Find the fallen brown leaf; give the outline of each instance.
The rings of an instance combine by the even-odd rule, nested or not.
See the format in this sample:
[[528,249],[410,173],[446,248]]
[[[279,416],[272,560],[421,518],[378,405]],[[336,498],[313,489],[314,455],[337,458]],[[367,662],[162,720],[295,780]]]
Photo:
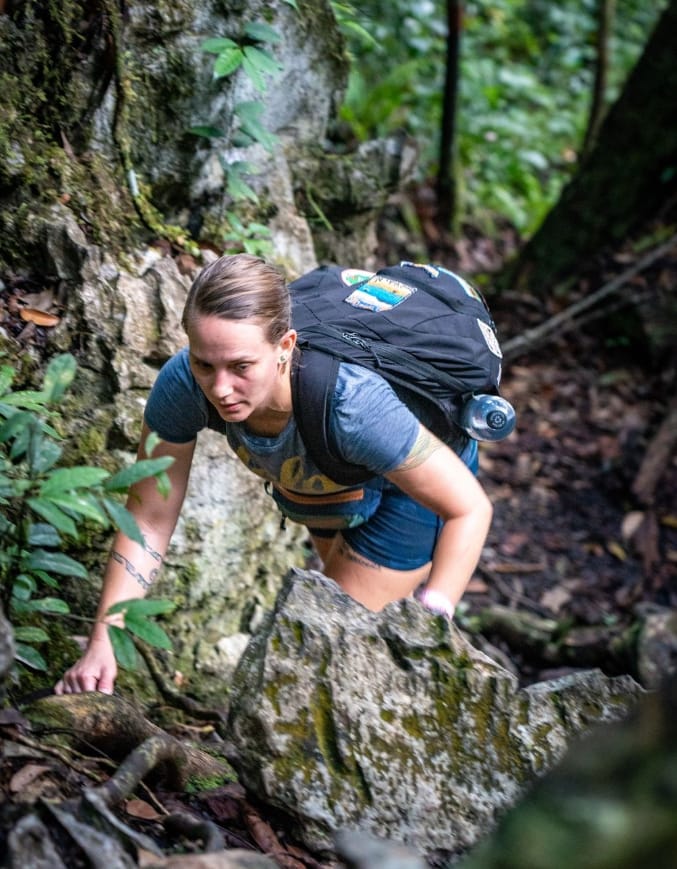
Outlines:
[[38,309],[27,307],[20,307],[19,312],[20,316],[24,321],[48,328],[56,326],[60,321],[60,317],[56,315],[45,312]]
[[147,802],[138,798],[129,800],[125,804],[125,809],[126,813],[133,817],[148,820],[158,820],[163,815]]
[[567,589],[560,585],[548,590],[541,596],[540,601],[542,605],[556,614],[560,611],[563,606],[571,600],[571,595]]
[[17,793],[23,790],[30,784],[46,772],[50,772],[51,767],[44,765],[28,763],[14,774],[10,781],[9,788],[13,793]]

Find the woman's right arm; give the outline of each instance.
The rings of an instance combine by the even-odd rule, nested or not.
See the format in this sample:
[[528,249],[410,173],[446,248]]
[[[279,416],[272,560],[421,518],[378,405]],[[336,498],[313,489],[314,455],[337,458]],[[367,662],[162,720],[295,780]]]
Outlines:
[[[84,654],[64,675],[54,688],[56,694],[96,691],[112,693],[117,670],[114,653],[108,634],[108,624],[122,623],[119,616],[106,617],[107,610],[117,602],[145,596],[156,579],[180,512],[187,486],[195,443],[175,444],[160,440],[151,457],[172,456],[174,461],[167,471],[171,486],[168,496],[164,497],[158,490],[156,481],[153,477],[142,480],[131,488],[127,501],[127,508],[134,516],[144,538],[143,547],[120,532],[115,537],[105,573],[94,625]],[[144,447],[149,431],[144,422],[138,458],[146,458]]]

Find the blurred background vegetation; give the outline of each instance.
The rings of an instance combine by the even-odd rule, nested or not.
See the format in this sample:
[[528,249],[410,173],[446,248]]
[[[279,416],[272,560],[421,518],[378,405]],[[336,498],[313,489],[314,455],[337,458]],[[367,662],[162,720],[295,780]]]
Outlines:
[[[469,0],[463,3],[441,0],[367,0],[358,4],[333,3],[351,58],[350,85],[340,115],[359,141],[402,131],[415,139],[420,147],[417,183],[436,187],[447,155],[440,153],[445,100],[455,103],[454,140],[451,144],[454,185],[454,222],[488,235],[507,223],[524,239],[534,232],[579,164],[590,133],[619,93],[667,2],[647,3],[643,0],[541,0]],[[449,43],[455,39],[459,74],[452,94],[444,88]]]

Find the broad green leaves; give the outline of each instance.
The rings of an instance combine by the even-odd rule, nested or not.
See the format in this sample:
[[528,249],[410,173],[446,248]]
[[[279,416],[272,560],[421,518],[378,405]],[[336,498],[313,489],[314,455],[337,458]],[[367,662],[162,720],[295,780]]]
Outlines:
[[199,46],[203,52],[216,55],[212,72],[214,79],[218,80],[229,76],[242,67],[258,91],[263,94],[266,89],[265,76],[277,74],[283,68],[270,52],[262,47],[265,43],[280,43],[280,36],[271,26],[264,22],[247,22],[244,27],[242,36],[239,41],[226,37],[209,38]]
[[[243,72],[261,97],[266,94],[268,79],[281,73],[282,66],[267,47],[281,42],[280,34],[265,21],[245,22],[239,38],[217,37],[205,39],[201,45],[201,51],[215,56],[212,71],[213,80],[228,79],[239,71]],[[226,192],[235,203],[247,200],[258,203],[258,196],[245,177],[249,172],[247,162],[224,155],[233,148],[245,148],[258,142],[271,152],[277,142],[277,137],[268,131],[261,119],[265,103],[257,100],[241,101],[232,107],[232,115],[224,129],[211,124],[196,125],[190,129],[195,135],[212,140],[224,139],[224,152],[219,158],[226,177]],[[287,0],[292,7],[296,8],[295,0]]]
[[131,635],[156,648],[171,649],[171,640],[163,629],[149,617],[171,613],[175,607],[172,601],[162,600],[131,599],[112,606],[107,615],[124,614],[124,630],[115,625],[109,625],[108,632],[119,664],[128,669],[134,669],[136,665],[136,649]]
[[[44,594],[45,588],[58,591],[61,579],[65,577],[86,581],[89,575],[86,568],[63,550],[67,543],[78,539],[84,527],[91,525],[104,529],[119,529],[131,539],[143,545],[144,539],[133,516],[118,499],[134,485],[148,478],[154,478],[161,492],[168,493],[169,481],[166,471],[174,459],[168,456],[141,460],[113,474],[104,468],[87,466],[56,467],[63,454],[58,435],[47,420],[58,418],[57,405],[74,379],[77,364],[72,356],[64,354],[53,358],[46,369],[41,390],[11,391],[14,373],[10,366],[0,366],[0,560],[0,591],[3,607],[13,624],[17,641],[16,659],[28,667],[46,669],[44,658],[33,646],[49,639],[46,631],[34,622],[37,617],[68,616],[69,608],[66,602],[54,594]],[[150,615],[169,611],[173,606],[170,602],[145,601],[145,608],[132,608],[128,629],[152,644],[167,648],[168,640],[164,631],[148,619]],[[147,455],[151,455],[158,442],[157,435],[151,435],[145,445]]]

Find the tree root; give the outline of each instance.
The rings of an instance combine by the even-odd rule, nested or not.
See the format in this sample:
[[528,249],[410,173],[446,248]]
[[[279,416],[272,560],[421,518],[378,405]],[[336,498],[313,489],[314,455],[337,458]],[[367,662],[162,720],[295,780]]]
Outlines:
[[145,644],[139,642],[135,644],[144,661],[155,684],[163,699],[175,708],[182,710],[199,720],[213,722],[224,728],[227,714],[221,710],[208,708],[171,687],[161,672],[154,654]]
[[605,626],[572,627],[561,621],[537,617],[531,614],[496,605],[483,610],[469,619],[467,630],[471,633],[480,633],[491,641],[500,640],[534,665],[541,667],[598,667],[609,673],[630,673],[636,671],[637,626],[622,629]]
[[34,727],[59,731],[59,739],[68,743],[93,746],[116,760],[121,760],[143,744],[147,744],[145,751],[135,756],[128,767],[122,766],[125,776],[135,774],[131,770],[144,770],[138,780],[155,768],[160,778],[166,778],[171,789],[183,789],[190,779],[223,779],[233,774],[226,761],[219,759],[176,739],[149,721],[131,704],[117,696],[92,692],[88,693],[54,696],[40,700],[25,709],[24,713]]

